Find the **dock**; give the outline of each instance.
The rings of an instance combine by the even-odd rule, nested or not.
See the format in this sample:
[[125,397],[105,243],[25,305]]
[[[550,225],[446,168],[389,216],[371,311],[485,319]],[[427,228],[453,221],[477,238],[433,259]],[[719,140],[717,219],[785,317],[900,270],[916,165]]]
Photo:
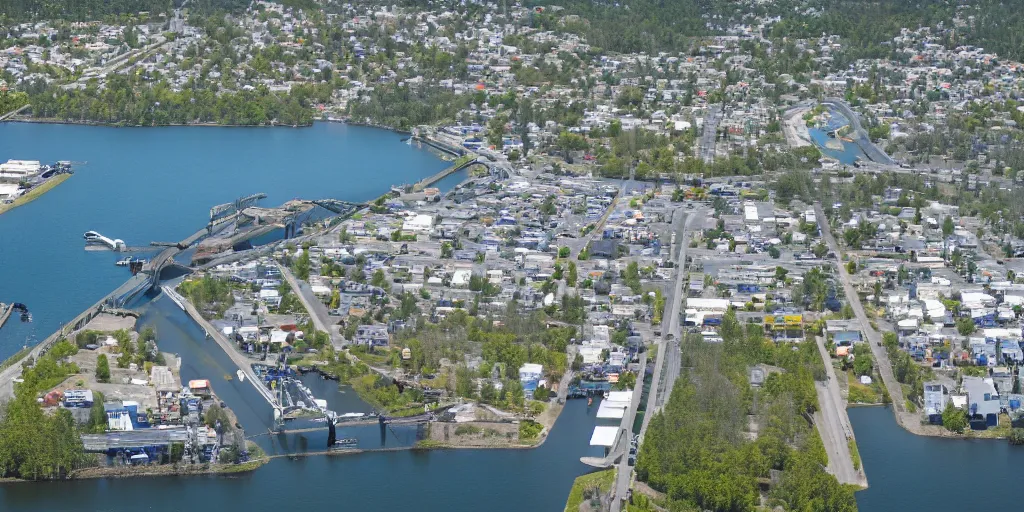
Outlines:
[[9,304],[4,306],[3,305],[4,309],[2,313],[0,313],[0,328],[2,328],[11,315],[13,308],[13,304]]

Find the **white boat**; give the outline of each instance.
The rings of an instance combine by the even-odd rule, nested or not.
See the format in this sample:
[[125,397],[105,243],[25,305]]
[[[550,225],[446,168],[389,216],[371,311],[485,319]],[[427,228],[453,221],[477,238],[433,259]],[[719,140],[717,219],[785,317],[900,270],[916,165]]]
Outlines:
[[239,380],[239,382],[244,382],[245,378],[245,375],[243,371],[239,369],[236,373]]
[[141,259],[129,257],[126,257],[122,259],[115,262],[115,265],[125,267],[129,266],[133,263],[139,263],[146,264],[146,259]]

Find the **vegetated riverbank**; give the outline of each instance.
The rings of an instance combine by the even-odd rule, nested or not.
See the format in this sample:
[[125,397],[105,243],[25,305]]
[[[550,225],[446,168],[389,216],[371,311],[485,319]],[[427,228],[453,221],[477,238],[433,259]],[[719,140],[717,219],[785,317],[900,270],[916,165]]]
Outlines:
[[604,501],[604,494],[610,491],[615,478],[616,472],[615,467],[610,469],[599,471],[581,476],[576,478],[570,491],[564,511],[567,512],[578,512],[580,507],[585,500],[595,500]]
[[150,476],[163,476],[226,475],[252,472],[266,464],[271,460],[256,443],[248,440],[247,445],[251,458],[247,461],[237,464],[225,464],[221,463],[209,464],[171,464],[132,466],[100,466],[85,468],[73,471],[69,474],[68,479],[127,478]]
[[71,174],[61,174],[48,179],[43,183],[33,188],[28,192],[10,203],[0,205],[0,215],[8,211],[28,203],[36,199],[72,176]]
[[121,122],[107,122],[88,120],[69,120],[54,118],[17,117],[5,120],[5,122],[70,125],[93,126],[124,128],[153,128],[176,127],[202,127],[241,128],[305,128],[313,126],[313,122],[294,125],[290,124],[222,124],[206,122],[198,123],[174,123],[145,125],[141,124],[128,124]]

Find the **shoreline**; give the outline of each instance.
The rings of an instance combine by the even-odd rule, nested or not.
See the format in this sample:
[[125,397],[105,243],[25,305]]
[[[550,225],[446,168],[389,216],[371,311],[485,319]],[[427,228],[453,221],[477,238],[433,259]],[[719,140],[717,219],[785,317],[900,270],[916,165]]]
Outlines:
[[11,203],[0,205],[0,215],[16,208],[32,202],[62,183],[72,176],[72,174],[60,174],[49,179],[37,186],[30,189],[27,193],[16,199]]
[[379,129],[393,132],[402,135],[413,135],[412,131],[400,129],[392,126],[380,124],[353,121],[346,118],[314,118],[312,122],[298,125],[282,124],[260,124],[256,125],[244,124],[222,124],[209,122],[203,123],[177,123],[153,125],[135,125],[112,122],[85,120],[66,120],[55,118],[39,118],[27,116],[6,118],[1,123],[22,123],[91,126],[119,128],[150,128],[173,127],[207,127],[238,128],[308,128],[319,122],[345,124],[345,125]]
[[96,121],[87,121],[63,120],[55,118],[45,118],[17,117],[4,120],[3,122],[14,123],[50,124],[65,125],[92,126],[118,128],[150,128],[173,127],[212,127],[235,128],[307,128],[313,126],[315,121],[308,124],[298,125],[279,124],[271,125],[224,124],[212,123],[199,123],[147,125],[134,125]]
[[[205,466],[176,465],[169,464],[131,467],[116,467],[112,466],[85,468],[73,471],[66,480],[87,480],[113,478],[119,479],[145,477],[176,476],[232,475],[254,472],[271,461],[270,457],[265,456],[238,464],[210,464]],[[26,480],[22,480],[19,482],[33,482]]]
[[[176,464],[152,465],[131,467],[119,466],[94,466],[73,470],[60,480],[75,480],[109,478],[124,478],[178,475],[184,476],[195,475],[211,475],[241,473],[248,473],[258,469],[273,459],[285,457],[293,458],[323,455],[332,456],[346,455],[358,453],[368,453],[381,450],[338,450],[329,452],[301,452],[268,456],[262,454],[245,463],[239,464],[212,464],[193,466]],[[544,428],[532,444],[515,444],[492,446],[461,446],[449,443],[440,443],[426,446],[417,444],[388,451],[409,450],[418,451],[468,449],[504,449],[521,450],[537,448],[543,445],[547,440],[565,404],[551,403],[548,408],[554,409],[549,425],[544,425]],[[36,119],[12,119],[8,121],[47,124],[60,124],[133,128],[143,126],[124,126],[90,122],[68,122],[56,120]],[[23,204],[35,199],[72,175],[68,174],[56,177],[37,187],[24,196],[28,199],[16,205]],[[20,351],[12,356],[10,366],[18,365],[31,353],[32,349]],[[244,127],[210,124],[194,124],[192,125],[162,125],[167,126]],[[0,483],[11,482],[36,482],[36,480],[14,479],[0,479]],[[371,128],[383,127],[349,122],[343,119],[342,123]],[[393,128],[384,128],[399,133],[403,132]],[[56,334],[63,333],[63,329],[59,329]],[[282,127],[278,125],[261,127]],[[384,192],[383,196],[387,197],[389,192]]]

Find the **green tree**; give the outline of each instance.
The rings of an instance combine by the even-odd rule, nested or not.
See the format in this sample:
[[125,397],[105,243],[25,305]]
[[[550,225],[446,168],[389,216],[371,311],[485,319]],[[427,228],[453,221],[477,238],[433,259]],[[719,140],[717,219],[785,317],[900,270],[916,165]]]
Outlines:
[[870,349],[866,344],[862,343],[856,345],[854,348],[854,354],[855,358],[854,363],[854,372],[856,376],[869,375],[872,373],[872,363]]
[[974,333],[976,329],[976,326],[972,319],[964,317],[956,319],[956,326],[958,333],[962,336],[968,336]]
[[510,380],[505,386],[508,392],[507,395],[508,405],[514,408],[522,408],[525,402],[525,392],[522,385],[519,380]]
[[303,250],[301,255],[296,259],[293,266],[297,277],[301,280],[305,281],[309,279],[311,265],[310,263],[309,250]]
[[955,228],[953,219],[947,215],[944,220],[942,226],[942,232],[944,237],[948,237],[954,232]]
[[455,377],[456,381],[455,386],[455,391],[457,396],[468,399],[473,399],[476,395],[476,389],[474,376],[472,371],[468,369],[465,365],[460,365],[456,368]]
[[100,354],[97,359],[96,378],[98,382],[109,382],[110,378],[110,369],[108,359],[105,354]]
[[963,433],[968,425],[968,420],[966,412],[961,409],[956,407],[955,408],[951,402],[947,403],[946,407],[942,414],[942,418],[943,426],[948,430],[957,433]]
[[376,287],[386,289],[388,284],[383,269],[379,269],[374,272],[371,280],[371,284]]

